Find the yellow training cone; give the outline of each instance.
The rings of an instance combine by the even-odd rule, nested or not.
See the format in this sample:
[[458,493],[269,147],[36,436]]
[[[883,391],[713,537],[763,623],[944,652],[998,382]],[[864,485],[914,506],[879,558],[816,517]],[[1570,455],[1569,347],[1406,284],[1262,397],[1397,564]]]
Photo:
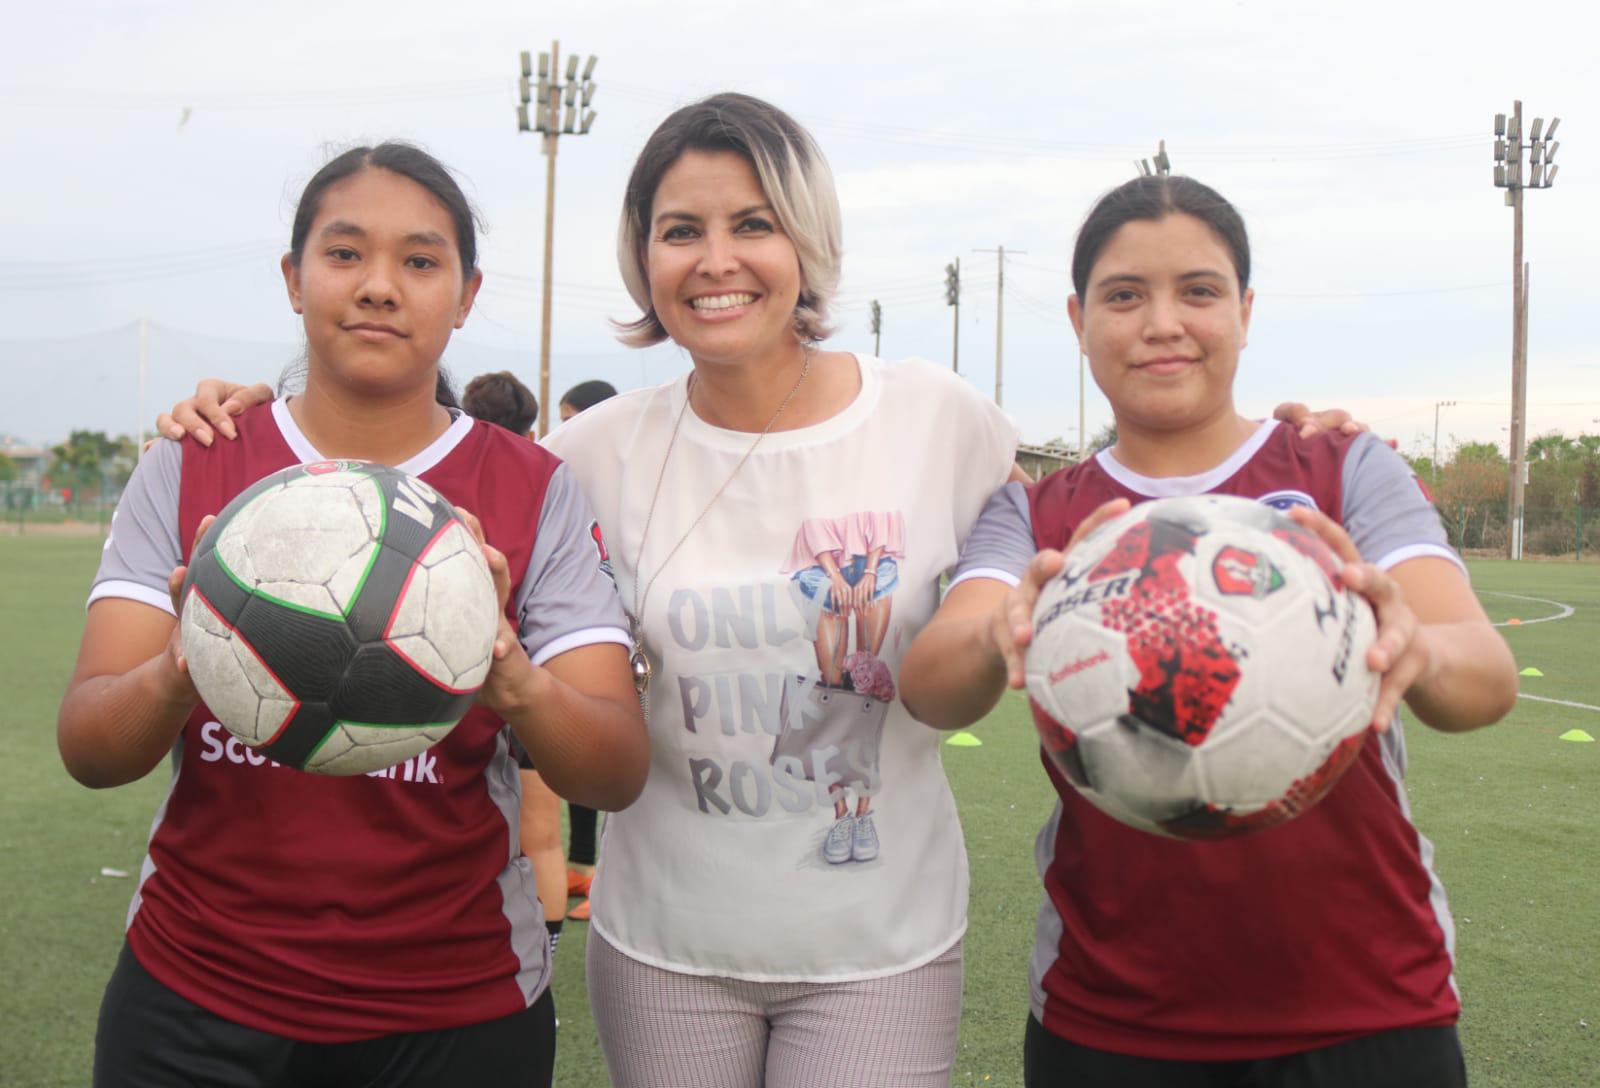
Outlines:
[[961,747],[975,747],[982,746],[983,742],[976,736],[968,732],[962,731],[951,735],[946,741],[946,745]]
[[1584,743],[1593,743],[1596,739],[1585,731],[1580,729],[1573,729],[1561,735],[1559,739],[1564,741]]
[[1519,675],[1533,677],[1542,677],[1545,675],[1539,668],[1530,666],[1520,671]]

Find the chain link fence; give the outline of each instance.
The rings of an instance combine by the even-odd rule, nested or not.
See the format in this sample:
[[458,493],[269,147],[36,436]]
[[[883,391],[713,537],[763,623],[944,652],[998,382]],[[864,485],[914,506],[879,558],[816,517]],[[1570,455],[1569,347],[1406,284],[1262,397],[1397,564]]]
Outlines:
[[42,533],[82,535],[106,534],[116,503],[116,496],[108,494],[103,500],[99,495],[91,495],[84,499],[64,500],[59,492],[46,491],[29,485],[14,483],[0,483],[0,535],[11,536]]
[[[1562,509],[1546,507],[1527,507],[1523,512],[1523,554],[1528,557],[1580,559],[1600,559],[1600,507],[1577,507]],[[1508,538],[1508,511],[1504,502],[1490,505],[1475,506],[1463,503],[1438,507],[1452,544],[1461,552],[1486,552],[1505,555]]]

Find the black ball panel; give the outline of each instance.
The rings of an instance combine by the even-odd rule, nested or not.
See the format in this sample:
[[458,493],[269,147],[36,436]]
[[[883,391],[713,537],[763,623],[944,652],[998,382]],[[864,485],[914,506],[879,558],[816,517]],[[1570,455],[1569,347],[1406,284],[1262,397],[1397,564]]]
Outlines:
[[362,646],[355,654],[330,700],[338,719],[374,725],[444,722],[457,720],[472,704],[476,695],[455,693],[440,687],[386,643],[373,643]]
[[330,732],[335,728],[336,720],[326,702],[303,702],[287,725],[273,742],[260,746],[257,750],[271,759],[288,766],[302,768]]
[[293,609],[263,597],[251,597],[243,607],[236,625],[239,633],[268,665],[283,685],[301,701],[326,701],[337,686],[357,648],[355,641],[343,622]]

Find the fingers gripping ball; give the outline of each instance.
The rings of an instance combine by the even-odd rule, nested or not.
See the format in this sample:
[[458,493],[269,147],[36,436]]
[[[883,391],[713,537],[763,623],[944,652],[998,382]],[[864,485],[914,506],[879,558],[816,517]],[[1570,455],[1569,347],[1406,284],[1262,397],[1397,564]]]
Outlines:
[[1368,602],[1337,584],[1338,557],[1314,534],[1264,504],[1230,496],[1199,496],[1149,502],[1102,526],[1069,554],[1063,571],[1043,588],[1034,611],[1034,638],[1026,657],[1026,685],[1038,731],[1060,774],[1092,803],[1123,823],[1159,834],[1188,839],[1221,838],[1272,826],[1309,809],[1328,791],[1360,752],[1381,680],[1364,663],[1377,626]]
[[279,763],[322,774],[353,775],[391,766],[439,742],[468,710],[488,672],[498,624],[496,593],[481,550],[449,504],[423,482],[392,468],[363,462],[337,461],[300,466],[265,478],[230,501],[196,546],[180,597],[183,648],[196,687],[215,718],[242,742]]

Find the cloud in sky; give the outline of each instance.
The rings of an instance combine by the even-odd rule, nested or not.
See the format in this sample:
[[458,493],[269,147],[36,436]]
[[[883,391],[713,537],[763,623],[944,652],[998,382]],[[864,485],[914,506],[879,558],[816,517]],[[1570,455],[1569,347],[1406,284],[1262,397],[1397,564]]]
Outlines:
[[[1527,198],[1528,259],[1534,263],[1529,430],[1592,428],[1600,382],[1580,270],[1600,241],[1594,177],[1600,176],[1600,86],[1567,5],[1318,4],[1256,0],[1085,4],[873,2],[771,8],[709,0],[694,5],[598,2],[533,17],[527,4],[397,0],[381,9],[312,3],[101,3],[42,6],[0,43],[0,133],[9,159],[0,192],[11,209],[0,270],[0,430],[48,441],[74,422],[127,430],[131,324],[143,316],[169,332],[152,339],[150,397],[154,406],[198,368],[271,376],[299,341],[275,268],[299,187],[334,147],[392,135],[419,140],[459,170],[485,217],[483,301],[451,352],[457,368],[508,359],[532,376],[537,342],[544,164],[535,139],[514,132],[516,50],[548,48],[548,36],[600,57],[595,132],[562,144],[558,183],[555,350],[559,368],[629,386],[663,379],[686,363],[668,347],[641,356],[616,346],[606,318],[633,316],[615,270],[613,239],[621,190],[637,148],[670,108],[728,87],[771,98],[813,129],[839,177],[847,247],[838,347],[870,351],[866,304],[884,303],[883,354],[949,360],[952,315],[942,302],[943,265],[959,255],[969,288],[961,312],[961,369],[979,390],[993,391],[996,287],[994,245],[1025,252],[1006,268],[1005,401],[1031,439],[1074,433],[1078,413],[1075,347],[1063,314],[1072,235],[1094,196],[1124,179],[1165,138],[1177,168],[1216,186],[1242,208],[1254,238],[1258,303],[1239,385],[1241,408],[1256,413],[1285,398],[1350,406],[1408,444],[1431,434],[1436,401],[1489,402],[1445,410],[1448,435],[1502,441],[1509,383],[1510,215],[1490,182],[1490,118],[1521,94],[1530,113],[1562,114],[1561,183]],[[1091,387],[1088,430],[1109,416]]]

